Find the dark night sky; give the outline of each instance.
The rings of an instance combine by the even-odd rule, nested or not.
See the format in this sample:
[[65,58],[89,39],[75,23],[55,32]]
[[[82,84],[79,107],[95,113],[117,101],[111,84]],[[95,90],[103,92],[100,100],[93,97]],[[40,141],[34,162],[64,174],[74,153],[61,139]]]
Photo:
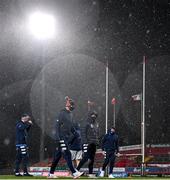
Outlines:
[[[77,102],[77,108],[75,112],[75,117],[81,124],[87,112],[87,99],[96,102],[94,107],[99,113],[99,118],[100,134],[104,134],[104,130],[105,114],[105,66],[107,61],[109,61],[109,86],[109,100],[113,97],[117,98],[116,121],[116,126],[120,136],[121,141],[121,145],[140,144],[140,102],[133,102],[131,96],[135,94],[141,93],[142,85],[142,63],[143,55],[147,56],[146,67],[146,127],[147,143],[169,143],[170,135],[169,111],[170,105],[170,81],[170,62],[170,35],[169,31],[170,23],[170,4],[168,0],[69,0],[0,0],[0,99],[1,155],[8,150],[9,158],[14,156],[15,152],[8,147],[14,147],[15,122],[23,112],[30,112],[33,116],[35,125],[30,134],[30,138],[36,137],[31,143],[34,158],[38,157],[39,141],[41,121],[42,89],[41,77],[43,72],[45,75],[45,113],[47,127],[45,144],[49,147],[52,143],[52,123],[56,114],[63,105],[65,96],[69,95]],[[28,14],[36,10],[38,10],[53,14],[57,20],[57,30],[58,36],[51,40],[43,41],[35,39],[28,31],[27,26],[27,18]],[[109,125],[112,125],[112,107],[109,101]]]

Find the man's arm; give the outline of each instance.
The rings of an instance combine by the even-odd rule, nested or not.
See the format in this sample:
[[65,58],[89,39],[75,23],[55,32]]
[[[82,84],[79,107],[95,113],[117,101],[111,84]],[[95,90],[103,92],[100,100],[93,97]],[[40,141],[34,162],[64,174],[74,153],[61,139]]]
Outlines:
[[31,118],[26,124],[29,126],[26,128],[27,132],[28,132],[33,124],[31,120]]
[[21,131],[26,129],[29,128],[30,124],[24,123],[26,124],[22,123],[18,123],[17,125],[17,129],[21,130]]
[[27,129],[26,127],[27,133],[29,131],[32,125],[30,124],[29,123]]
[[60,112],[57,118],[55,124],[56,122],[55,127],[55,140],[58,141],[60,140],[60,129],[62,122],[62,113]]

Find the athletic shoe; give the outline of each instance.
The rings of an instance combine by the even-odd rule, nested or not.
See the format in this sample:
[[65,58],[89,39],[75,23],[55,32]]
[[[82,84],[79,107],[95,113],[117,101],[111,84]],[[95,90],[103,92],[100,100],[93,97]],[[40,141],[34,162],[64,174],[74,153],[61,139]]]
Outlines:
[[116,178],[112,175],[114,174],[109,174],[108,178]]
[[75,171],[77,172],[73,173],[73,177],[74,179],[78,178],[84,174],[84,172]]
[[47,178],[51,179],[58,178],[56,175],[52,174],[48,174]]
[[19,177],[23,176],[19,173],[15,173],[15,176]]
[[23,176],[27,176],[32,177],[34,176],[28,173],[24,173]]
[[104,175],[105,171],[101,170],[99,176],[100,177],[104,177]]

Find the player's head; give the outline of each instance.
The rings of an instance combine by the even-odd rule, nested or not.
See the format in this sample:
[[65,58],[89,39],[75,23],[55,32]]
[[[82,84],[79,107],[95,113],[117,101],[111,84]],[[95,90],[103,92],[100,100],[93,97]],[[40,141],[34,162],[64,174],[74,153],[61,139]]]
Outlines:
[[22,114],[21,117],[21,121],[26,122],[30,120],[30,115],[29,115],[25,113],[26,114]]
[[113,134],[115,133],[115,127],[111,127],[110,129],[110,133]]
[[73,100],[67,96],[65,97],[66,101],[66,106],[65,104],[66,108],[67,109],[70,111],[73,111],[75,108],[75,104]]

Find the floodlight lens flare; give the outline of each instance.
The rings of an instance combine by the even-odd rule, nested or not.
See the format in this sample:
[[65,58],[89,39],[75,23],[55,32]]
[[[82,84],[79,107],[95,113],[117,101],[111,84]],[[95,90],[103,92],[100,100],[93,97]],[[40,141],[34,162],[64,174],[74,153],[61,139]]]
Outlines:
[[54,37],[55,33],[56,22],[54,17],[53,16],[49,14],[45,14],[40,12],[36,12],[32,14],[31,14],[29,18],[29,28],[31,32],[36,38],[41,39],[49,39]]

